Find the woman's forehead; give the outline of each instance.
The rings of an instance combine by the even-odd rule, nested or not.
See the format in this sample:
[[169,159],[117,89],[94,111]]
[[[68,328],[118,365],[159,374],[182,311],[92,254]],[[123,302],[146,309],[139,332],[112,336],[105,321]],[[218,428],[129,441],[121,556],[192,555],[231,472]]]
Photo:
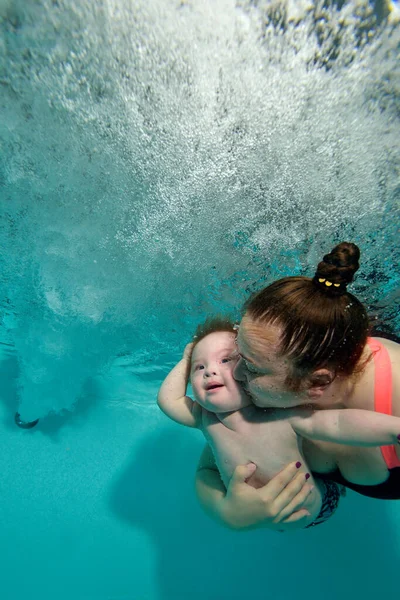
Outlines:
[[270,324],[262,324],[253,320],[249,317],[245,315],[242,320],[239,327],[237,340],[240,350],[246,351],[255,357],[261,353],[264,358],[270,355],[275,355],[279,353],[279,349],[281,334],[281,329],[279,326]]

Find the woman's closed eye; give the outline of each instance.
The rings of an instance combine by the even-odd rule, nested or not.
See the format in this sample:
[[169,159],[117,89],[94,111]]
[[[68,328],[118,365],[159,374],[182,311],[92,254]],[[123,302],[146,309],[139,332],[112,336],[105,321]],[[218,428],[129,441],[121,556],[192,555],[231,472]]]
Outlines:
[[255,374],[261,375],[262,374],[260,370],[253,364],[249,362],[245,359],[242,357],[245,367],[250,373]]

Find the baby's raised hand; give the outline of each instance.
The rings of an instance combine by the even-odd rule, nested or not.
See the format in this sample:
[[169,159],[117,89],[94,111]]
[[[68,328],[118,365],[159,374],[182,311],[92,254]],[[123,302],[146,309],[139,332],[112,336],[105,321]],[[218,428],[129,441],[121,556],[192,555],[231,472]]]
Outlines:
[[192,341],[191,343],[187,344],[184,350],[182,359],[190,360],[191,358],[192,353],[194,344]]

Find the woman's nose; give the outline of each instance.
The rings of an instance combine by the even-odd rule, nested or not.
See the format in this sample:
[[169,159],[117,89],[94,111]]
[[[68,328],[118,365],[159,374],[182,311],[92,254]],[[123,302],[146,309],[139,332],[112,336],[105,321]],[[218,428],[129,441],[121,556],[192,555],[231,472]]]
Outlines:
[[240,356],[233,370],[233,376],[235,380],[240,381],[247,381],[246,377],[245,376],[245,372],[243,368],[243,360]]

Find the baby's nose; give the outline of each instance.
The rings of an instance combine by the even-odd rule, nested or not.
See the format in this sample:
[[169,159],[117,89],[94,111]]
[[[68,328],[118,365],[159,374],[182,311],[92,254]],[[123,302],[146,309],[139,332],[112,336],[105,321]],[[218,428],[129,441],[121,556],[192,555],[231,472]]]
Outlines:
[[217,375],[216,374],[216,369],[212,367],[205,369],[204,375],[206,376],[204,377],[209,377]]

